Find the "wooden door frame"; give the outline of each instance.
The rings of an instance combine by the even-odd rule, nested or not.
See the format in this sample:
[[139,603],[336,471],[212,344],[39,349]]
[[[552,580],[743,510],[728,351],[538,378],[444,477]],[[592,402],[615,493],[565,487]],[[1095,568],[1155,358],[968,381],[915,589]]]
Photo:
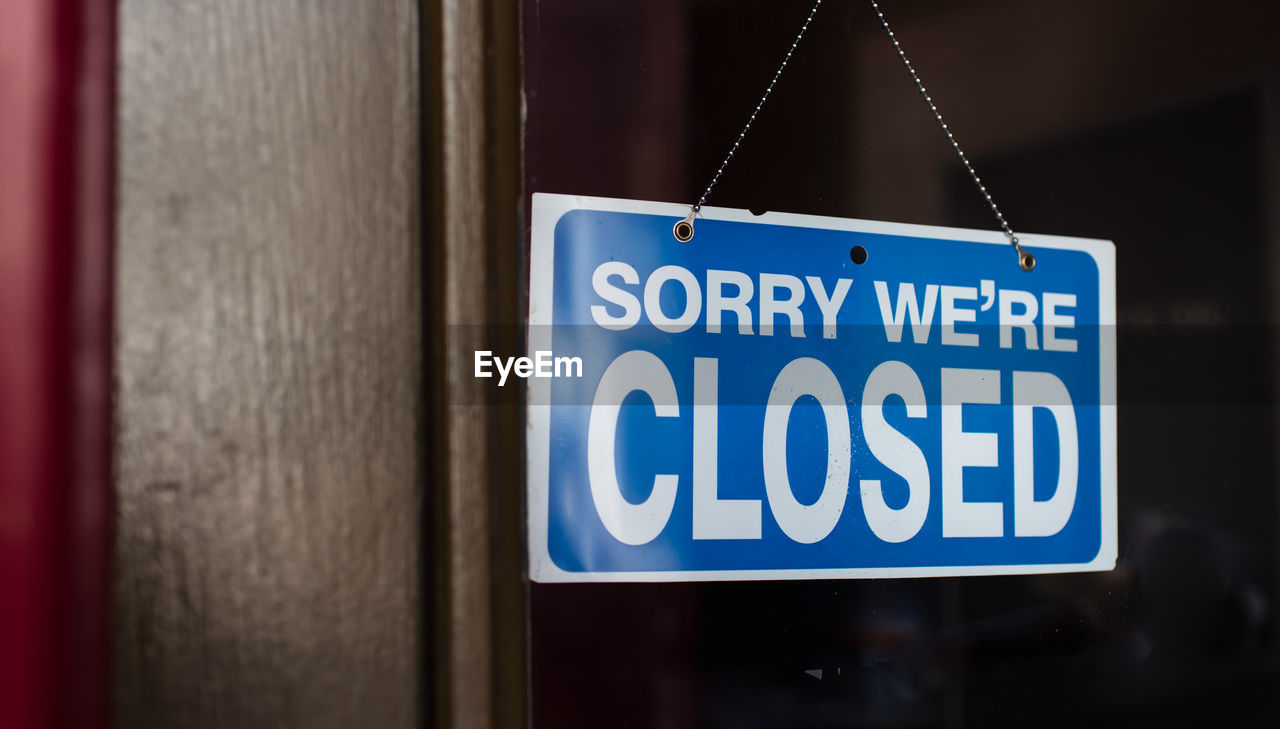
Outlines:
[[475,344],[482,338],[495,349],[515,352],[521,346],[526,262],[521,168],[519,3],[512,0],[427,0],[422,13],[424,221],[423,298],[427,369],[426,500],[428,513],[424,520],[426,721],[438,727],[521,727],[527,725],[527,596],[523,558],[523,392],[515,387],[498,391],[473,377],[471,366]]

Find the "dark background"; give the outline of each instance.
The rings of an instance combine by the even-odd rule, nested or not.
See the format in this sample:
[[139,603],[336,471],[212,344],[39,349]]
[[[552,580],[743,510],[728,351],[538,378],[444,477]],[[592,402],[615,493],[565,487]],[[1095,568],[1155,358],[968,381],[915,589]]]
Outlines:
[[[943,114],[1016,230],[1113,239],[1117,246],[1119,345],[1119,563],[1109,573],[952,579],[628,585],[531,585],[530,600],[533,727],[1131,726],[1270,726],[1280,714],[1280,658],[1276,619],[1278,571],[1275,353],[1280,267],[1280,7],[1267,2],[976,0],[889,0],[881,5]],[[526,190],[693,203],[745,121],[808,10],[808,1],[653,0],[641,3],[541,0],[523,7]],[[996,225],[898,60],[868,3],[825,3],[709,205],[980,228]]]

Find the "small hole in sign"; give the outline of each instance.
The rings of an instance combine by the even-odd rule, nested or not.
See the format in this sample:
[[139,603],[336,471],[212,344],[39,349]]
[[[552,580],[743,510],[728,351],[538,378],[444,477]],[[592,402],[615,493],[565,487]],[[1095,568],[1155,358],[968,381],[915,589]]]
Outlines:
[[852,248],[850,252],[851,260],[856,264],[860,265],[866,262],[868,255],[866,250],[863,246],[857,245]]

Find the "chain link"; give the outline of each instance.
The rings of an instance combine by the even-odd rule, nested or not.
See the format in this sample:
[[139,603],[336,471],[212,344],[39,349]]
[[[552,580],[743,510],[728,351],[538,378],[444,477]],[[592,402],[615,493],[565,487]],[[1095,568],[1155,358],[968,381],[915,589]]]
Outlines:
[[689,220],[701,209],[721,177],[725,169],[736,153],[741,143],[756,119],[766,101],[769,97],[790,60],[799,43],[805,34],[813,18],[821,4],[823,0],[816,0],[808,14],[801,28],[776,71],[758,103],[724,159],[715,173],[710,183],[692,209]]
[[[890,39],[899,57],[957,155],[997,219],[1001,227],[1018,254],[1020,267],[1029,272],[1036,265],[1034,256],[1022,248],[1019,240],[955,138],[905,53],[876,0],[869,1]],[[777,69],[759,101],[708,185],[686,218],[678,222],[673,229],[674,236],[683,243],[693,238],[693,221],[714,189],[773,90],[823,1],[816,0],[794,40]]]
[[915,69],[908,59],[895,34],[890,27],[876,0],[869,0],[898,55],[952,147],[995,216],[1004,232],[1019,255],[1019,262],[1023,269],[1029,271],[1034,265],[1035,261],[1032,255],[1022,249],[1019,239],[1014,232],[958,143],[954,135],[940,113]]

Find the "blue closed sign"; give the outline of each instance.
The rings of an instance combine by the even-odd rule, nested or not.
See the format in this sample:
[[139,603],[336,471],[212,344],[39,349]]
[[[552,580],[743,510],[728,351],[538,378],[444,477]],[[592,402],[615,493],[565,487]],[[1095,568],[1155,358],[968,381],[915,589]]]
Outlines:
[[537,194],[533,198],[528,359],[516,368],[476,357],[476,376],[527,377],[529,399],[527,441],[530,576],[543,582],[838,578],[1035,573],[1112,569],[1116,552],[1115,304],[1114,247],[1109,241],[1027,235],[1021,241],[1038,258],[1034,271],[1024,272],[1003,235],[991,232],[704,208],[690,243],[675,241],[671,227],[688,212],[682,205]]

